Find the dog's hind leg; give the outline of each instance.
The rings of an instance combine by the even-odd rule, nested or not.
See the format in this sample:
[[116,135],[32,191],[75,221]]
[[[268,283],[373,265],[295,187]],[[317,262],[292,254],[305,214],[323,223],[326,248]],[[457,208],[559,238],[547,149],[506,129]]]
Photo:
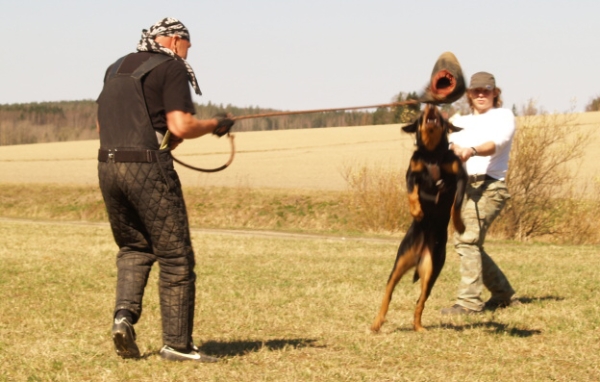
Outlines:
[[427,245],[425,245],[420,256],[420,261],[417,267],[417,271],[421,282],[421,293],[417,303],[414,315],[414,320],[413,324],[414,330],[420,332],[427,330],[422,326],[421,321],[422,314],[425,306],[425,303],[429,296],[434,280],[432,280],[434,271],[432,255],[431,251]]
[[416,265],[418,261],[418,257],[421,251],[422,244],[422,240],[417,240],[404,251],[405,242],[402,243],[399,250],[394,267],[387,283],[385,292],[380,310],[371,327],[371,332],[378,332],[385,321],[385,317],[388,311],[393,292],[397,284],[405,273]]

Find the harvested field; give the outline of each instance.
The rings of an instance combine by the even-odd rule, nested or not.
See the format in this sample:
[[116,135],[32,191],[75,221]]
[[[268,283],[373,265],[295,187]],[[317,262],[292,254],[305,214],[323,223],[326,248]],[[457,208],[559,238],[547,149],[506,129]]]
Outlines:
[[[225,171],[209,174],[192,171],[176,164],[183,184],[189,187],[198,186],[223,186],[230,187],[243,186],[255,188],[283,188],[340,190],[346,186],[340,171],[346,163],[377,162],[386,165],[405,165],[412,149],[411,137],[400,133],[400,125],[375,126],[271,131],[267,132],[243,132],[235,134],[236,156],[231,166]],[[96,158],[99,141],[86,141],[24,145],[0,147],[0,182],[29,183],[64,183],[97,184]],[[229,144],[226,140],[209,136],[184,142],[174,153],[177,158],[195,166],[209,168],[217,167],[225,163],[229,156]]]
[[[401,125],[378,125],[373,126],[326,128],[235,133],[236,155],[234,162],[227,170],[217,173],[199,173],[176,165],[183,183],[186,187],[205,186],[304,189],[343,190],[347,186],[341,171],[346,166],[377,165],[382,167],[397,168],[403,171],[413,149],[412,137],[400,131]],[[0,147],[0,182],[31,183],[97,184],[96,156],[99,145],[97,140]],[[183,161],[199,167],[211,168],[221,166],[229,158],[229,143],[224,139],[209,136],[184,142],[173,154]],[[600,112],[578,114],[575,132],[581,132],[589,136],[590,145],[582,162],[573,164],[581,184],[587,184],[600,176],[600,151],[594,149],[600,136]]]

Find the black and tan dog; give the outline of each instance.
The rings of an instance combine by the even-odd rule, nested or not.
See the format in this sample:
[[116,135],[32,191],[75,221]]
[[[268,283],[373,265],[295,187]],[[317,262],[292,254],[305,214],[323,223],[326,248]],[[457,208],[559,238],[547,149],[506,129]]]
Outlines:
[[402,128],[405,132],[416,133],[416,142],[417,148],[411,158],[406,177],[410,213],[413,217],[413,221],[400,245],[393,269],[388,280],[381,308],[371,327],[372,332],[378,332],[384,322],[395,287],[405,273],[415,266],[414,282],[421,279],[421,291],[414,315],[413,329],[420,332],[425,330],[420,322],[425,303],[445,263],[449,221],[451,217],[456,230],[462,234],[465,228],[460,213],[462,203],[467,182],[467,175],[459,158],[449,149],[448,132],[460,130],[444,119],[438,107],[431,104],[427,104],[417,120]]

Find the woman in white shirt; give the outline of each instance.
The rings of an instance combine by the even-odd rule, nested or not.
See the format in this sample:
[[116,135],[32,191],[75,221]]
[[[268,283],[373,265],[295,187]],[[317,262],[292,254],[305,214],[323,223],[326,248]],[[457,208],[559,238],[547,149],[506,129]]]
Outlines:
[[[506,186],[505,179],[508,168],[509,155],[515,130],[515,117],[510,110],[502,108],[501,89],[496,87],[495,78],[491,73],[479,72],[472,76],[467,92],[468,101],[473,114],[455,118],[451,123],[464,129],[450,136],[451,148],[463,161],[470,178],[462,213],[466,228],[464,234],[455,233],[454,240],[455,248],[461,259],[461,279],[456,303],[451,307],[442,309],[442,314],[447,315],[476,313],[485,310],[515,305],[519,302],[513,297],[515,293],[507,278],[498,266],[486,252],[483,247],[487,231],[510,197]],[[491,298],[484,303],[481,296],[484,286],[491,292]]]

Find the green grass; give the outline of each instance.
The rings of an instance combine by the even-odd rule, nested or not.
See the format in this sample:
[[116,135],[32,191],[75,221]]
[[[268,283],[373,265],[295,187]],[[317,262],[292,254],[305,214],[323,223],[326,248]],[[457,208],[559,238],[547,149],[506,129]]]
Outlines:
[[139,361],[119,359],[114,353],[110,332],[116,275],[115,260],[116,248],[107,225],[93,225],[0,221],[0,285],[4,294],[0,304],[0,381],[427,381],[599,381],[600,326],[598,246],[562,246],[493,241],[485,247],[506,272],[524,304],[520,306],[463,319],[443,319],[438,311],[453,302],[459,276],[457,256],[449,246],[449,258],[424,312],[423,321],[428,333],[414,333],[410,325],[419,287],[406,278],[398,284],[387,321],[377,336],[366,331],[376,314],[399,241],[298,238],[272,238],[192,232],[197,261],[197,305],[195,338],[205,352],[222,358],[219,364],[199,365],[162,362],[156,353],[162,346],[157,288],[157,269],[153,270],[146,292],[144,313],[137,327],[139,346],[146,357]]

